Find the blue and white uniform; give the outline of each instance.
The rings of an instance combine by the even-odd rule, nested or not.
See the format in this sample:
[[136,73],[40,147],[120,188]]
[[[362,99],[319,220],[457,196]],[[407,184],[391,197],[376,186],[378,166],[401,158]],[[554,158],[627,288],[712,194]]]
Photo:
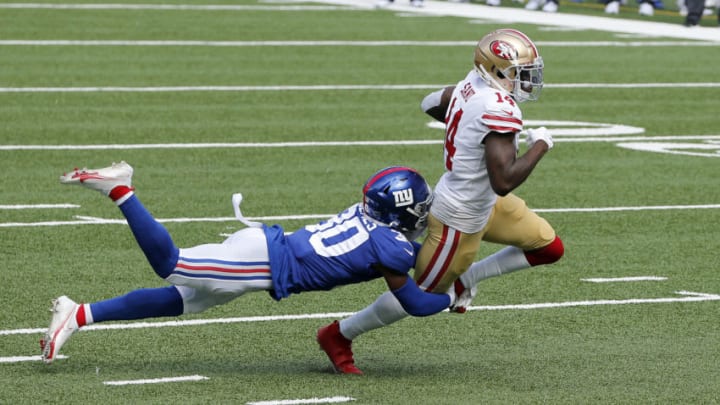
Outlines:
[[[138,244],[156,274],[172,285],[164,287],[139,289],[108,299],[80,305],[64,296],[55,301],[53,320],[42,345],[44,362],[51,362],[69,336],[81,327],[99,322],[154,318],[201,312],[211,307],[225,303],[248,292],[266,291],[277,300],[305,291],[329,290],[337,286],[368,281],[382,276],[406,313],[416,316],[425,316],[442,311],[450,305],[451,297],[447,294],[436,294],[423,292],[407,274],[413,266],[420,246],[406,237],[424,230],[428,207],[432,200],[432,190],[419,173],[407,167],[392,167],[381,170],[368,181],[363,189],[363,205],[357,204],[319,224],[307,226],[287,236],[279,225],[269,226],[244,220],[239,209],[241,195],[235,194],[232,199],[237,218],[248,226],[219,243],[204,244],[189,248],[178,248],[165,227],[144,207],[130,186],[131,166],[121,166],[124,183],[111,176],[119,172],[115,165],[108,169],[74,171],[72,183],[84,184],[109,196],[120,208]],[[70,316],[75,316],[74,322],[68,322]]]
[[382,276],[372,266],[379,265],[405,275],[414,266],[416,255],[416,246],[407,240],[403,234],[364,216],[359,203],[320,224],[308,226],[285,237],[280,226],[265,227],[272,271],[273,297],[278,300],[291,294],[306,291],[329,290],[337,286],[367,281]]
[[[308,226],[286,236],[281,226],[249,227],[236,232],[221,243],[205,244],[189,248],[177,248],[166,229],[154,219],[134,194],[120,206],[137,241],[155,272],[173,286],[136,290],[124,295],[91,304],[90,310],[97,321],[140,319],[202,312],[208,308],[226,303],[248,292],[267,291],[276,300],[305,291],[329,290],[337,286],[372,280],[383,276],[374,266],[378,266],[402,274],[407,274],[414,265],[420,245],[410,241],[401,233],[364,215],[359,204],[354,205],[341,213],[318,224]],[[444,294],[428,294],[421,292],[409,276],[407,284],[392,291],[410,314],[423,316],[438,312],[450,305],[450,298]]]
[[189,287],[202,291],[193,291],[191,295],[180,289],[193,313],[202,310],[207,304],[217,305],[250,291],[268,290],[273,298],[277,300],[305,291],[329,290],[337,286],[362,282],[382,277],[373,265],[379,265],[406,275],[415,263],[417,246],[407,240],[403,234],[363,215],[359,203],[319,224],[307,226],[287,236],[279,225],[243,229],[233,234],[220,244],[206,244],[186,249],[180,249],[177,262],[166,280],[177,286]]

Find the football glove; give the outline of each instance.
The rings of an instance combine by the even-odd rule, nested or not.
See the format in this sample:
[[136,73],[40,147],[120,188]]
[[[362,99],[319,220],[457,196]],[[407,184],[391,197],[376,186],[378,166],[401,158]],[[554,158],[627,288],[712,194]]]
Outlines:
[[471,304],[473,299],[477,292],[477,287],[476,285],[471,288],[466,288],[460,279],[455,281],[454,285],[449,288],[453,293],[454,298],[451,303],[449,310],[451,312],[459,313],[461,314],[467,312],[467,307]]
[[552,149],[554,144],[552,137],[550,133],[546,127],[540,127],[536,129],[528,129],[527,134],[526,141],[528,148],[531,148],[536,142],[541,140],[545,142],[548,146],[548,150]]

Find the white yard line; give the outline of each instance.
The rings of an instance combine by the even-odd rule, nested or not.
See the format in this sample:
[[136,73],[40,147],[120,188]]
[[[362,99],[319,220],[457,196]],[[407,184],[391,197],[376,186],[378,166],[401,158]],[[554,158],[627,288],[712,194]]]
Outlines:
[[[296,142],[250,142],[230,143],[226,142],[208,143],[120,144],[31,145],[0,145],[0,151],[35,150],[49,151],[54,150],[124,150],[147,149],[191,149],[264,148],[298,148],[372,146],[408,146],[437,145],[442,143],[442,139],[433,139],[429,140],[413,140],[365,141],[318,141]],[[573,136],[577,133],[582,133],[580,129],[570,130],[557,129],[555,142],[616,142],[639,141],[690,140],[720,140],[720,135],[669,135],[647,136]],[[527,125],[539,125],[554,126],[545,121],[527,121]],[[601,128],[600,131],[607,131],[607,128]]]
[[715,209],[720,209],[720,204],[703,204],[701,205],[670,205],[648,206],[629,206],[607,207],[570,208],[549,208],[545,209],[541,208],[533,208],[533,211],[541,213],[572,213],[605,212],[649,211],[668,210]]
[[[9,363],[30,362],[37,362],[42,361],[41,355],[34,355],[32,356],[18,356],[0,357],[0,363]],[[67,359],[67,356],[63,355],[59,355],[54,359]]]
[[208,377],[197,375],[193,375],[189,376],[168,377],[149,379],[126,380],[112,381],[104,381],[103,384],[113,386],[137,385],[152,384],[164,383],[177,382],[200,381],[209,379]]
[[[169,321],[153,322],[131,322],[118,324],[110,323],[97,324],[85,327],[80,332],[88,331],[107,330],[118,330],[137,329],[194,326],[216,324],[227,324],[257,322],[298,320],[315,319],[342,318],[352,315],[355,312],[336,312],[334,313],[323,313],[288,315],[260,316],[227,318],[201,319]],[[19,335],[43,333],[46,332],[46,328],[34,328],[32,329],[22,329],[0,330],[0,336],[7,335]]]
[[[684,303],[714,301],[720,300],[720,295],[685,291],[677,291],[678,297],[652,298],[636,298],[620,300],[594,300],[559,302],[520,304],[483,306],[473,306],[466,308],[469,311],[535,310],[539,309],[617,305],[657,304],[674,303]],[[155,322],[138,322],[97,324],[85,327],[79,332],[107,330],[119,330],[155,328],[197,326],[215,324],[224,324],[311,319],[334,319],[343,318],[354,314],[354,312],[340,312],[338,313],[323,313],[288,315],[264,316],[169,321]],[[33,328],[31,329],[18,329],[0,330],[0,336],[13,335],[43,334],[46,328]],[[40,356],[11,356],[9,357],[0,357],[0,363],[14,363],[30,361],[41,361]],[[133,382],[113,382],[112,385],[125,385]],[[131,380],[135,381],[149,381],[147,380]],[[64,355],[58,358],[66,358]]]
[[229,148],[277,148],[306,147],[359,146],[389,146],[412,145],[433,145],[442,143],[441,139],[439,140],[377,141],[326,141],[288,142],[266,142],[250,143],[246,142],[236,143],[177,143],[155,144],[108,144],[86,145],[0,145],[0,150],[118,150],[141,149],[189,149],[220,148],[224,149]]
[[[716,209],[720,209],[720,204],[703,204],[699,205],[676,205],[642,206],[597,207],[577,208],[533,208],[533,211],[540,213],[587,213],[610,212],[649,211]],[[0,228],[50,227],[59,226],[98,225],[124,225],[128,223],[123,219],[108,219],[95,217],[75,216],[78,220],[70,221],[50,221],[28,222],[0,222]],[[248,220],[268,223],[272,222],[294,220],[314,220],[331,218],[332,214],[309,214],[305,215],[265,216],[247,218]],[[234,217],[182,217],[180,218],[158,218],[157,221],[161,223],[185,223],[208,222],[234,222],[238,220]]]
[[[249,92],[272,91],[326,91],[349,90],[435,90],[449,85],[445,84],[421,84],[387,85],[360,84],[356,85],[286,85],[264,86],[225,85],[211,86],[133,86],[63,87],[0,87],[0,93],[150,93],[173,92]],[[558,84],[546,83],[544,87],[550,89],[572,89],[587,88],[608,89],[625,88],[629,89],[650,88],[720,88],[720,82],[684,82],[682,83],[566,83]]]
[[[227,324],[257,322],[280,321],[314,319],[332,319],[343,318],[354,314],[354,312],[338,312],[334,313],[322,313],[287,315],[263,316],[205,319],[150,322],[107,323],[91,325],[80,330],[80,332],[108,330],[123,330],[153,328],[176,327],[197,326],[215,324]],[[678,297],[650,298],[636,298],[621,300],[594,300],[502,305],[478,306],[467,307],[469,311],[525,310],[556,308],[640,304],[675,303],[701,302],[706,301],[720,301],[720,295],[716,294],[701,293],[684,291],[677,291]],[[46,328],[34,328],[30,329],[16,329],[0,330],[0,336],[12,335],[40,334],[45,332]]]
[[[0,46],[101,46],[172,47],[178,46],[185,47],[326,47],[330,46],[351,47],[392,47],[396,46],[441,47],[473,47],[477,41],[425,41],[403,40],[381,40],[369,41],[353,40],[297,41],[215,41],[193,40],[57,40],[7,40],[0,40]],[[717,42],[677,41],[648,41],[535,41],[536,45],[540,47],[669,47],[681,46],[686,47],[699,47],[718,46]]]
[[355,8],[351,5],[337,6],[293,5],[287,5],[283,4],[275,5],[218,5],[146,4],[62,4],[37,3],[0,3],[0,9],[44,9],[67,10],[132,10],[187,11],[273,11],[314,11],[337,10],[351,10]]
[[603,278],[591,278],[581,279],[581,281],[596,283],[626,282],[647,281],[664,281],[668,279],[666,277],[652,276],[635,276],[633,277],[625,277]]
[[80,205],[72,204],[16,204],[14,205],[0,205],[0,210],[16,210],[39,209],[61,209],[80,208]]
[[546,303],[522,304],[489,306],[472,306],[467,308],[468,311],[475,310],[485,311],[506,310],[526,310],[556,308],[578,307],[589,306],[614,305],[648,304],[667,303],[690,302],[715,301],[720,300],[720,295],[712,294],[697,293],[685,291],[677,291],[676,293],[684,297],[662,298],[637,298],[621,300],[593,300],[564,302]]
[[247,402],[246,405],[289,405],[312,404],[340,403],[354,401],[354,398],[350,397],[334,396],[336,397],[317,398],[303,399],[281,400],[275,400],[252,402]]

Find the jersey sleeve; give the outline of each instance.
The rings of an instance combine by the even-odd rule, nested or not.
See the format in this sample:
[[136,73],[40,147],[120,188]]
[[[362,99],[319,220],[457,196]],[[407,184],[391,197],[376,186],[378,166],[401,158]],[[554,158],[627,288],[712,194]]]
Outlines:
[[382,227],[374,230],[373,239],[376,251],[381,265],[389,269],[399,273],[406,274],[414,267],[417,255],[415,246],[409,241],[399,232],[386,227]]
[[480,117],[481,123],[494,132],[515,134],[523,130],[522,114],[516,102],[511,99],[507,95],[507,99],[503,98],[499,92],[490,92],[479,98],[477,101],[483,104],[483,111]]

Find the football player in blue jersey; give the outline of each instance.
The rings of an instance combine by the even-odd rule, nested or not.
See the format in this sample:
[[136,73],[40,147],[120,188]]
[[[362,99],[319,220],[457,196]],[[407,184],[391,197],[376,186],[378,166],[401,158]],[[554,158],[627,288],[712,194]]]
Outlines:
[[[60,177],[61,183],[81,185],[107,195],[118,205],[139,245],[157,275],[170,283],[167,287],[141,289],[99,302],[79,304],[64,295],[53,300],[51,324],[41,343],[43,362],[50,364],[71,335],[84,326],[99,322],[175,316],[203,311],[214,306],[226,303],[248,292],[267,291],[277,300],[306,291],[329,290],[337,286],[367,281],[383,277],[392,293],[408,313],[415,316],[426,316],[445,310],[454,298],[447,294],[427,293],[419,289],[408,273],[414,266],[419,246],[414,240],[425,229],[428,210],[432,200],[432,190],[423,177],[415,170],[405,167],[389,167],[374,174],[363,187],[363,201],[318,224],[307,226],[287,236],[279,225],[269,226],[244,220],[238,206],[240,201],[234,199],[236,215],[249,226],[231,235],[222,243],[205,244],[189,248],[177,248],[167,231],[146,209],[135,194],[131,182],[133,168],[124,162],[104,168],[75,170]],[[360,374],[351,361],[347,366],[340,364],[339,372]]]

